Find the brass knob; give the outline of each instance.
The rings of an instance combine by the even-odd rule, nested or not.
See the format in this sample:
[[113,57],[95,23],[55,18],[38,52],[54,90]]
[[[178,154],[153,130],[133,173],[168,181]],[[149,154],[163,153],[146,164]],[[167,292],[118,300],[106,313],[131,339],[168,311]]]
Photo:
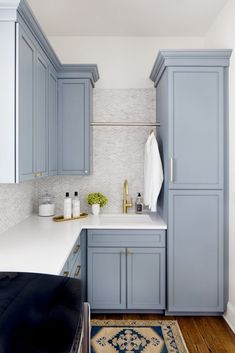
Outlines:
[[42,172],[38,172],[34,174],[34,177],[42,177],[43,175],[43,173]]
[[69,275],[69,271],[64,271],[63,275],[66,277],[70,276]]
[[129,250],[127,250],[127,255],[133,255],[133,253]]

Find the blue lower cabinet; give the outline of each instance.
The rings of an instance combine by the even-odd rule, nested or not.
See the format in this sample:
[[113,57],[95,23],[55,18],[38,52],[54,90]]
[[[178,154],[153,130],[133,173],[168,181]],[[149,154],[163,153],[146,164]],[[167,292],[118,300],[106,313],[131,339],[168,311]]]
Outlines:
[[165,248],[127,248],[127,305],[128,309],[165,309]]
[[92,309],[126,309],[126,252],[125,248],[120,248],[88,248],[88,301],[90,304]]
[[169,214],[168,237],[168,308],[169,312],[224,312],[224,248],[223,225],[223,190],[173,190],[169,192]]
[[[157,230],[88,230],[88,300],[93,310],[140,310],[152,311],[165,309],[165,232]],[[145,246],[140,246],[144,241],[145,236]],[[104,245],[106,239],[106,247]]]
[[86,256],[87,250],[87,242],[86,231],[82,230],[75,243],[60,274],[61,276],[70,277],[80,280],[82,285],[82,297],[83,301],[86,301],[87,297],[87,260]]

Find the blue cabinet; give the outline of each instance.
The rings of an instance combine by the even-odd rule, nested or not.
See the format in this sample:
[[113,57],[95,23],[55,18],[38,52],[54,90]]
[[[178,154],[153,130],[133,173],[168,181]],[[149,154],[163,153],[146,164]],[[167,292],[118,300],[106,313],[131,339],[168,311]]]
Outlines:
[[36,93],[34,98],[36,103],[35,117],[34,124],[34,168],[35,176],[40,176],[44,177],[48,175],[48,65],[46,59],[42,54],[37,51],[36,58],[36,88],[35,93]]
[[58,140],[58,174],[63,175],[87,175],[91,172],[90,157],[90,130],[91,108],[90,102],[91,100],[92,88],[90,80],[86,79],[59,79],[59,91]]
[[34,136],[34,124],[36,107],[35,102],[36,78],[36,69],[35,65],[36,57],[36,49],[32,41],[22,28],[20,28],[19,33],[19,70],[18,74],[19,84],[18,108],[19,110],[17,115],[18,125],[18,132],[16,136],[17,146],[16,156],[17,160],[16,160],[18,167],[16,172],[20,174],[16,177],[19,181],[30,180],[34,178],[34,155],[35,151]]
[[48,99],[48,135],[49,133],[48,142],[48,171],[50,176],[53,175],[57,175],[57,136],[58,132],[57,131],[58,127],[57,110],[57,80],[56,73],[51,67],[49,70]]
[[223,188],[223,166],[223,142],[224,100],[223,91],[224,73],[222,67],[168,67],[169,97],[169,127],[169,143],[168,150],[170,162],[170,168],[169,189],[208,189]]
[[92,309],[126,309],[126,252],[125,248],[114,247],[100,248],[88,248],[88,301],[90,304]]
[[146,248],[127,248],[127,308],[130,309],[144,310],[165,309],[165,275],[166,277],[165,268],[165,248]]
[[18,164],[19,166],[19,181],[30,180],[36,177],[48,175],[48,113],[47,109],[48,103],[48,71],[46,59],[39,51],[30,34],[29,34],[20,27],[19,32],[19,93],[18,102],[19,108],[18,121],[19,139],[17,144],[19,156]]
[[102,230],[88,230],[88,300],[93,310],[120,310],[124,311],[129,310],[165,310],[165,232],[161,230]]
[[168,248],[168,311],[174,311],[183,312],[187,311],[194,312],[200,311],[205,312],[220,312],[224,310],[224,273],[223,269],[224,255],[223,212],[223,190],[170,190],[169,195]]
[[81,287],[82,295],[83,300],[86,301],[87,295],[87,258],[86,254],[87,250],[87,246],[86,231],[82,230],[75,243],[67,259],[67,260],[62,269],[60,275],[67,277],[71,277],[80,280],[82,285]]
[[227,124],[227,86],[229,59],[231,54],[231,50],[206,50],[178,51],[160,51],[150,77],[156,86],[156,113],[160,126],[158,130],[158,138],[164,169],[164,183],[159,200],[158,210],[168,224],[167,234],[168,238],[167,247],[168,278],[167,293],[168,311],[174,313],[220,313],[224,311],[227,298],[225,285],[227,274],[226,262],[228,249],[223,247],[227,242],[227,220],[225,211],[228,200],[228,176],[226,156],[227,150],[226,132]]
[[[50,175],[57,175],[59,161],[59,174],[66,174],[71,175],[76,174],[85,175],[91,173],[91,159],[90,120],[92,113],[92,89],[99,78],[97,65],[82,64],[76,65],[62,65],[47,40],[26,2],[22,0],[13,6],[9,13],[7,5],[3,5],[0,10],[0,38],[4,48],[4,54],[2,54],[0,73],[3,82],[0,86],[1,102],[0,111],[2,118],[0,122],[0,129],[3,136],[2,140],[5,150],[0,153],[0,183],[14,183]],[[60,97],[64,101],[58,106],[63,108],[60,115],[62,126],[59,136],[59,152],[58,148],[58,128],[57,117],[58,113],[57,90],[57,82],[58,78],[61,83],[65,80],[68,85],[63,86]]]

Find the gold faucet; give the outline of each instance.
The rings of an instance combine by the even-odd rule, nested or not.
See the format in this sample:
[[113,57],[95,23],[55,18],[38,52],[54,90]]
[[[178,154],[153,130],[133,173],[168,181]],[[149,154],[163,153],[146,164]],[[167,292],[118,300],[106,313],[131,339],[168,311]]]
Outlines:
[[126,214],[127,214],[128,207],[132,207],[133,206],[132,201],[132,200],[131,198],[129,203],[127,200],[128,190],[128,182],[129,181],[125,180],[123,186],[123,213]]

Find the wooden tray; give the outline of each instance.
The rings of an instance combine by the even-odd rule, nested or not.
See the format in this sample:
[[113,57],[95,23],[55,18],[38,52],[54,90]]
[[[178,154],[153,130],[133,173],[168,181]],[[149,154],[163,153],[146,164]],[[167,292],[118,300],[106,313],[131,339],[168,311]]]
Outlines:
[[58,222],[63,222],[67,221],[76,220],[88,217],[88,214],[86,213],[81,213],[79,217],[74,217],[66,219],[65,220],[63,215],[59,216],[57,216],[53,217],[53,221]]

